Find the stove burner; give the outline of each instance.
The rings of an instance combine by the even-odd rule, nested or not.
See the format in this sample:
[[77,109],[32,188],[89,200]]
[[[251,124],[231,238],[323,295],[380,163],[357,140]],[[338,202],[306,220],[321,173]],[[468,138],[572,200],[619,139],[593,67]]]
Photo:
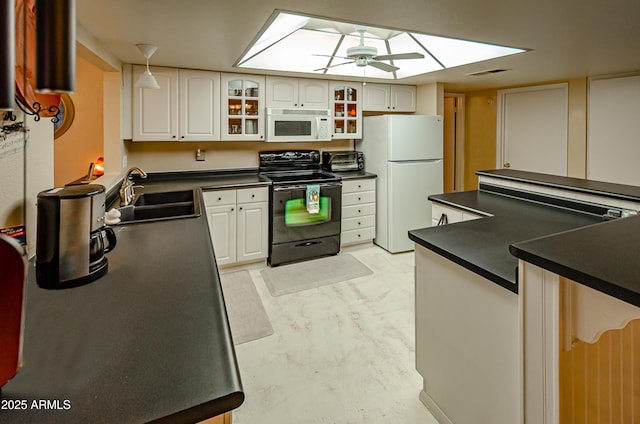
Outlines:
[[327,172],[315,171],[293,171],[289,172],[285,172],[263,173],[262,175],[268,178],[275,183],[291,183],[318,182],[339,181],[340,178]]
[[340,181],[340,178],[329,172],[321,170],[320,163],[320,155],[318,150],[298,150],[296,151],[265,151],[259,153],[260,168],[259,168],[261,175],[269,179],[275,184],[300,183],[331,182]]

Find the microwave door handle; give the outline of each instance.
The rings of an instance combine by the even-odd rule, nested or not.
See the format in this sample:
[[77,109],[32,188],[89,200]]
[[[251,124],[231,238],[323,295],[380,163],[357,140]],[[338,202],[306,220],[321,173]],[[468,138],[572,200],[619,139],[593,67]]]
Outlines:
[[318,140],[320,136],[320,130],[319,132],[320,126],[320,117],[316,116],[315,118],[316,122],[316,133],[315,137],[317,141]]

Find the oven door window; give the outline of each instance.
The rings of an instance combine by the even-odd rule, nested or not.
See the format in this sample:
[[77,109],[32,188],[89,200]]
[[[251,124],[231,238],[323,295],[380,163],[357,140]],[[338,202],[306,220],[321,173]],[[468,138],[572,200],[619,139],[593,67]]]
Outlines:
[[305,198],[300,198],[289,200],[285,202],[284,216],[285,226],[291,226],[311,225],[326,222],[331,220],[331,198],[324,196],[320,196],[318,213],[308,213]]
[[272,214],[271,223],[271,242],[275,244],[339,235],[341,230],[341,186],[330,186],[320,185],[320,211],[316,214],[311,214],[307,212],[305,200],[306,196],[306,188],[288,188],[272,191],[271,210]]

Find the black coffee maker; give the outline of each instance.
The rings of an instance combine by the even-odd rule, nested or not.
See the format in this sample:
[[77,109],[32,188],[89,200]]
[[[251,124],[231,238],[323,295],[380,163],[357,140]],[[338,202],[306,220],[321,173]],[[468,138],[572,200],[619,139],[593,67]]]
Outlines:
[[50,289],[73,287],[91,282],[106,274],[108,269],[108,261],[104,254],[112,250],[116,244],[116,237],[113,229],[104,225],[105,205],[106,198],[104,186],[96,184],[87,184],[83,185],[73,185],[44,191],[38,194],[37,212],[36,275],[37,284],[41,287]]

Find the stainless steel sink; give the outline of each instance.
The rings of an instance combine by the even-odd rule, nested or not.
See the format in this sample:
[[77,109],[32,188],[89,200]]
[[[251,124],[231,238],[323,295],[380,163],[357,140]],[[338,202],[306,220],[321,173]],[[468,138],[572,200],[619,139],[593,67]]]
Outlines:
[[200,215],[199,204],[195,199],[193,190],[186,191],[163,192],[153,193],[143,193],[135,200],[133,204],[117,208],[121,212],[120,224],[129,224],[174,219],[196,217]]

